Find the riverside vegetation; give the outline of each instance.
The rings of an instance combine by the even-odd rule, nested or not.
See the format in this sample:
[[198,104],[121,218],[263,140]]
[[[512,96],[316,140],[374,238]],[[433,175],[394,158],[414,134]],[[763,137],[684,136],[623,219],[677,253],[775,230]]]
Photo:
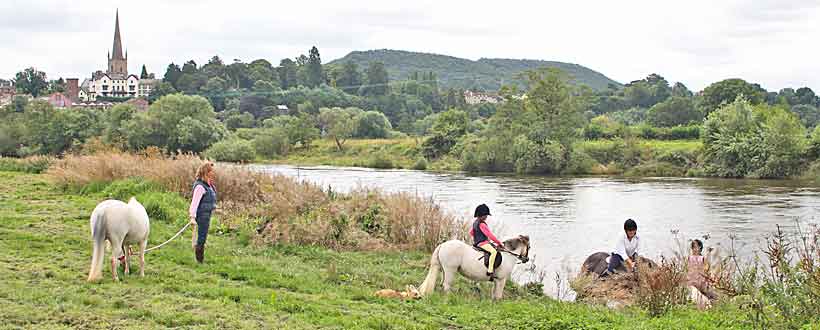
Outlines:
[[[490,60],[473,62],[427,54],[387,51],[355,53],[347,58],[323,65],[318,48],[311,48],[307,56],[282,60],[277,67],[264,59],[226,64],[216,55],[202,66],[191,60],[181,66],[171,63],[150,98],[151,105],[145,112],[123,103],[105,111],[76,108],[60,112],[45,102],[18,97],[0,111],[0,156],[58,155],[80,149],[90,141],[136,152],[155,145],[169,153],[195,152],[217,160],[237,162],[269,161],[295,163],[348,165],[384,168],[410,168],[555,175],[618,174],[641,176],[699,176],[745,178],[818,178],[820,141],[820,98],[808,87],[768,92],[757,84],[738,79],[723,79],[694,94],[682,83],[671,84],[658,73],[621,85],[580,67],[533,61]],[[496,95],[497,103],[467,104],[460,83],[451,71],[469,67],[488,75],[515,76],[510,85],[500,87]],[[18,84],[21,93],[39,95],[47,85],[50,91],[60,91],[60,82]],[[20,78],[44,80],[46,74],[30,68],[20,72]],[[499,72],[484,70],[492,63]],[[475,82],[477,90],[486,84]]]
[[420,283],[429,262],[429,250],[443,239],[464,235],[462,222],[443,213],[437,206],[415,196],[386,194],[374,191],[340,194],[280,176],[267,176],[238,167],[219,166],[220,205],[213,228],[211,261],[199,267],[194,263],[187,242],[175,242],[147,256],[147,277],[125,276],[123,283],[85,283],[84,278],[91,252],[87,226],[90,210],[102,199],[135,196],[146,206],[152,221],[152,244],[172,235],[185,221],[190,174],[201,161],[195,157],[180,154],[170,158],[151,150],[139,155],[111,152],[88,155],[69,155],[60,160],[46,159],[47,171],[42,175],[42,160],[3,160],[0,175],[2,194],[0,218],[0,276],[0,316],[5,321],[0,328],[155,328],[178,327],[207,328],[372,329],[506,328],[511,329],[817,329],[820,306],[820,275],[817,227],[792,237],[776,231],[759,263],[746,264],[730,258],[718,260],[712,282],[723,293],[713,310],[699,312],[675,293],[681,287],[673,281],[682,271],[680,264],[663,262],[661,270],[640,281],[635,306],[613,311],[601,306],[558,301],[543,296],[537,275],[534,283],[511,286],[506,299],[477,314],[476,305],[487,298],[466,281],[458,281],[454,294],[435,294],[422,300],[401,301],[374,297],[375,290]]

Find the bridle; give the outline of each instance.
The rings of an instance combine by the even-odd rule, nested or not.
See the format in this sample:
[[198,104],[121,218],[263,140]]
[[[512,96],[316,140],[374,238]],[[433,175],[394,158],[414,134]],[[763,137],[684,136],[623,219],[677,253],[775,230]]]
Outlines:
[[508,250],[504,247],[502,246],[501,252],[509,254],[515,257],[519,260],[521,264],[526,263],[529,261],[528,255],[529,249],[529,245],[527,242],[526,247],[526,251],[524,254],[518,254]]

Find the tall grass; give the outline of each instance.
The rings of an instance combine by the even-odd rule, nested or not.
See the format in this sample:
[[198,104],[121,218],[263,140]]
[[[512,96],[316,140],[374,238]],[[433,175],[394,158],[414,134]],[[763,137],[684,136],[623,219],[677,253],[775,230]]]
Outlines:
[[47,170],[54,160],[54,158],[46,156],[33,156],[25,158],[15,158],[1,157],[0,155],[0,171],[7,171],[31,173],[39,174]]
[[[386,248],[431,250],[439,243],[465,232],[462,221],[446,213],[431,200],[410,194],[400,193],[387,194],[376,190],[360,189],[348,194],[340,194],[306,182],[298,182],[290,177],[257,172],[241,166],[219,164],[215,167],[217,176],[215,184],[219,200],[217,212],[221,222],[233,230],[241,231],[254,237],[254,242],[271,244],[286,243],[319,245],[339,249],[373,250]],[[92,155],[69,155],[57,162],[48,170],[48,174],[57,184],[65,189],[78,192],[87,187],[129,178],[140,178],[158,185],[165,190],[177,193],[186,198],[190,197],[195,171],[204,161],[192,155],[183,154],[168,157],[157,151],[148,151],[141,154],[109,152]]]

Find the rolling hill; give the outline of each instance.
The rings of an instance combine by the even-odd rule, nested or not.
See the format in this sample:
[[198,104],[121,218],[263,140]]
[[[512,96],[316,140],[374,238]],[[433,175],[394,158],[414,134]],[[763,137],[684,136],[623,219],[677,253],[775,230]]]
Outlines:
[[451,56],[395,50],[382,49],[380,50],[354,51],[342,58],[331,61],[328,65],[340,65],[349,61],[355,62],[363,72],[370,62],[379,61],[384,63],[390,75],[390,80],[399,80],[406,79],[412,72],[435,72],[442,87],[449,87],[467,89],[481,89],[489,91],[497,91],[503,84],[518,83],[516,75],[521,72],[542,67],[558,68],[571,76],[576,83],[583,84],[597,90],[605,89],[610,84],[614,84],[620,88],[621,84],[596,71],[577,64],[550,61],[482,58],[476,61]]

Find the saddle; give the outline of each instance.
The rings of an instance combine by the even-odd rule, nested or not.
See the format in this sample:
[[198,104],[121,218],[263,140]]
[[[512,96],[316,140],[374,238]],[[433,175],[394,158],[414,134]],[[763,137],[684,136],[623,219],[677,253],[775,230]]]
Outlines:
[[[483,263],[485,267],[489,267],[489,259],[490,253],[476,246],[472,247],[477,251],[482,253],[482,256],[477,259],[479,260],[483,259]],[[500,251],[496,254],[496,256],[494,264],[494,269],[496,269],[501,265],[502,261],[502,252],[501,254]]]

